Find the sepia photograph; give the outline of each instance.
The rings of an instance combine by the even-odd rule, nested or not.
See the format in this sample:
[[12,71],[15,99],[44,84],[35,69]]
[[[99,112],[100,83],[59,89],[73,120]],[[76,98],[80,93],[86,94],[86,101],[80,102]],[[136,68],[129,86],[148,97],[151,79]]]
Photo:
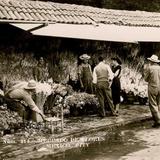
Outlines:
[[0,160],[156,160],[160,159],[160,83],[160,0],[124,0],[0,0]]

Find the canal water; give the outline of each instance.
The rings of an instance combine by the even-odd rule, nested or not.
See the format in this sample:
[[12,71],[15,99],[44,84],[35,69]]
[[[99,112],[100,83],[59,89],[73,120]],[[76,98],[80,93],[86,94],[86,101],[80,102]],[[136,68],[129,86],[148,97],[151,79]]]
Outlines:
[[[142,150],[148,147],[146,143],[146,140],[142,138],[143,136],[142,134],[140,138],[137,135],[137,133],[144,133],[144,136],[151,128],[151,122],[147,122],[143,123],[142,121],[142,123],[114,129],[109,132],[103,131],[93,134],[90,135],[85,137],[86,139],[89,138],[85,141],[87,144],[84,143],[84,145],[64,151],[56,155],[49,155],[36,159],[39,160],[68,160],[114,160],[123,159],[123,157],[129,154],[137,151]],[[90,141],[89,143],[86,142]],[[78,140],[77,143],[79,143]]]
[[[57,139],[50,139],[47,144],[46,142],[33,150],[22,149],[28,144],[21,145],[23,144],[16,145],[18,144],[5,144],[1,145],[0,154],[4,160],[10,159],[23,160],[27,159],[38,160],[128,160],[132,159],[133,160],[137,160],[138,155],[142,156],[146,152],[151,152],[145,149],[155,146],[160,146],[160,140],[157,142],[157,135],[160,134],[160,129],[151,129],[151,121],[146,122],[142,122],[123,127],[118,127],[113,129],[101,131],[89,135],[85,135],[79,138],[71,137],[64,139],[63,138]],[[15,151],[13,156],[10,152],[10,149],[15,147],[24,150],[24,152]],[[140,153],[138,152],[145,150],[147,151]],[[134,155],[134,152],[139,154]],[[151,159],[146,159],[149,160]]]

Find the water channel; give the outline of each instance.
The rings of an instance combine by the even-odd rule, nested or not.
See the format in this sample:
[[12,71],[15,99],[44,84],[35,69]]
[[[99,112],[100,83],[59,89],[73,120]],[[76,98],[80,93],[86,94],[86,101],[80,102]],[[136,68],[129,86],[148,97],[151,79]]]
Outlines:
[[[5,153],[6,156],[2,156],[4,160],[10,159],[23,160],[27,159],[38,160],[135,160],[142,160],[143,156],[147,155],[146,152],[150,152],[151,154],[152,149],[158,150],[160,145],[160,141],[156,135],[160,134],[160,129],[155,129],[151,128],[151,121],[146,121],[148,122],[143,122],[136,124],[123,127],[118,127],[112,130],[108,131],[100,131],[96,133],[93,133],[89,135],[85,135],[79,138],[71,137],[68,139],[60,139],[56,144],[51,143],[45,144],[33,151],[27,151],[22,154],[18,155],[19,156],[14,155],[14,157],[6,157],[9,153],[9,148],[12,147],[12,148],[17,147],[17,145],[1,146],[0,155]],[[150,160],[148,156],[145,160]],[[59,153],[55,152],[55,151],[59,150]],[[23,148],[22,145],[18,146]]]
[[43,156],[43,158],[39,158],[39,160],[41,159],[46,160],[54,160],[52,159],[59,160],[117,160],[126,155],[133,152],[143,149],[147,147],[144,140],[138,138],[136,135],[137,132],[144,131],[150,129],[150,122],[144,122],[146,123],[132,125],[125,127],[117,128],[114,130],[110,132],[105,132],[105,131],[94,134],[89,135],[89,137],[99,137],[102,139],[97,141],[98,142],[93,141],[88,145],[68,150],[56,155],[51,155]]

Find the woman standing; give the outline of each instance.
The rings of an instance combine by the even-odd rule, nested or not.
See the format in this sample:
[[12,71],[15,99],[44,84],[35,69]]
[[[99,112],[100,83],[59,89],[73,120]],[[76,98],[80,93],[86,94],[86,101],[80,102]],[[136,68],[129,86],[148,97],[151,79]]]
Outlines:
[[34,80],[39,81],[37,82],[42,82],[47,81],[48,77],[48,69],[46,64],[42,56],[41,58],[40,56],[37,66],[35,66],[35,68],[33,70],[33,74]]
[[115,110],[118,114],[119,109],[120,99],[120,94],[121,88],[120,79],[121,69],[121,65],[122,63],[120,59],[116,57],[117,58],[112,58],[112,70],[114,74],[114,76],[113,81],[111,86],[112,92],[113,103],[115,107]]
[[82,91],[92,94],[93,92],[92,77],[92,73],[91,66],[88,61],[90,58],[90,56],[86,54],[84,54],[79,57],[82,62],[79,66],[78,71],[78,75],[80,83],[81,89]]

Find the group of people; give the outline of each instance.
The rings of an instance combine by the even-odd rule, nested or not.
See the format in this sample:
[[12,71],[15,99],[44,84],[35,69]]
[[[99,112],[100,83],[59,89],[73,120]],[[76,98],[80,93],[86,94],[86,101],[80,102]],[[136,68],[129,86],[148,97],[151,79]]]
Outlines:
[[[118,115],[118,112],[120,100],[120,81],[119,79],[121,71],[121,65],[120,67],[121,61],[117,58],[113,58],[112,61],[112,70],[102,57],[99,57],[99,62],[92,72],[92,69],[88,61],[90,59],[90,55],[84,54],[80,56],[80,58],[83,62],[79,67],[79,76],[81,87],[82,88],[84,92],[91,93],[96,93],[99,100],[99,102],[100,106],[98,110],[99,112],[99,116],[104,117],[106,116],[106,110],[108,111],[114,116]],[[36,87],[36,81],[40,81],[41,82],[45,81],[45,77],[44,72],[46,71],[42,72],[42,68],[44,68],[44,62],[43,58],[40,58],[38,65],[34,68],[33,73],[34,79],[36,80],[32,80],[27,83],[19,83],[11,87],[5,94],[5,101],[7,104],[8,108],[19,113],[20,116],[27,120],[31,120],[36,121],[35,118],[35,114],[37,114],[41,115],[41,116],[44,121],[46,117],[43,113],[38,107],[35,103],[33,99],[33,94],[35,93]]]
[[[121,66],[121,60],[117,57],[112,58],[112,62],[110,66],[106,61],[101,55],[98,59],[98,64],[94,67],[92,72],[91,64],[90,66],[89,62],[90,56],[86,54],[84,54],[79,57],[82,61],[82,63],[79,67],[78,73],[81,86],[84,92],[93,93],[97,95],[99,101],[99,105],[98,112],[100,117],[106,117],[106,113],[109,112],[113,116],[118,116],[119,107],[120,101],[120,96],[121,86],[120,82]],[[36,82],[32,80],[27,83],[23,84],[18,84],[9,89],[5,94],[5,101],[10,109],[16,111],[27,120],[33,119],[32,114],[34,113],[40,114],[44,121],[46,118],[42,111],[37,106],[32,98],[33,93],[35,92],[36,86]],[[144,70],[143,74],[144,78],[148,83],[148,93],[149,105],[150,109],[154,122],[153,127],[160,127],[160,64],[159,66],[160,61],[156,55],[152,55],[151,57],[147,58],[147,62],[144,66]],[[41,75],[39,67],[44,64],[42,58],[35,71],[36,75],[38,75],[36,81],[40,80],[40,77],[44,77],[44,75]],[[23,103],[19,102],[23,101]]]
[[121,87],[120,83],[121,65],[121,60],[117,57],[112,58],[112,64],[111,66],[106,63],[105,59],[101,56],[100,56],[98,60],[99,62],[94,68],[92,73],[91,65],[87,62],[89,62],[90,56],[86,54],[84,54],[79,57],[82,61],[82,63],[79,67],[79,71],[78,73],[81,86],[84,92],[90,93],[94,93],[97,95],[99,102],[100,106],[99,104],[98,112],[100,117],[106,117],[106,112],[111,113],[111,115],[116,116],[118,115],[120,100],[120,95]]
[[[121,66],[121,62],[119,58],[112,58],[112,65],[108,65],[105,61],[103,57],[99,56],[99,62],[94,68],[92,73],[91,65],[87,62],[90,58],[91,57],[86,54],[84,54],[79,57],[83,61],[79,68],[79,77],[81,85],[81,86],[85,92],[92,93],[94,92],[97,96],[99,101],[100,106],[99,107],[99,116],[104,117],[106,116],[106,111],[110,111],[112,116],[117,116],[118,114],[119,107],[120,101],[120,93],[121,87],[120,82]],[[153,127],[159,128],[160,126],[160,64],[160,60],[159,60],[157,55],[152,55],[151,57],[147,58],[147,62],[144,66],[143,72],[143,76],[146,82],[148,82],[148,92],[149,106],[154,122]]]

